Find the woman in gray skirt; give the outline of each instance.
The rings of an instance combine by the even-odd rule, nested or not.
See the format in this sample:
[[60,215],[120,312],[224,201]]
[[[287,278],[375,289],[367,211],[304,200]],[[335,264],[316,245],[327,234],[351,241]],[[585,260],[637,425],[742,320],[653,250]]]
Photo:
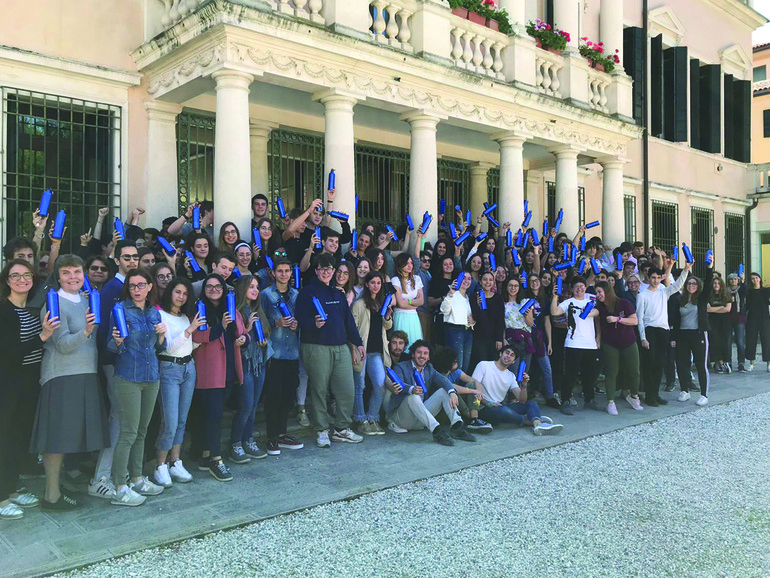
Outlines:
[[[88,307],[88,300],[80,295],[84,282],[85,269],[83,259],[74,255],[63,255],[55,262],[55,275],[59,283],[58,297],[60,314],[60,326],[45,343],[40,382],[42,386],[38,403],[30,451],[34,453],[42,452],[46,474],[46,486],[43,510],[71,510],[79,505],[76,498],[63,492],[60,487],[60,475],[64,454],[97,451],[109,445],[107,421],[104,398],[97,376],[97,353],[94,317]],[[41,318],[45,319],[47,307],[42,310]]]

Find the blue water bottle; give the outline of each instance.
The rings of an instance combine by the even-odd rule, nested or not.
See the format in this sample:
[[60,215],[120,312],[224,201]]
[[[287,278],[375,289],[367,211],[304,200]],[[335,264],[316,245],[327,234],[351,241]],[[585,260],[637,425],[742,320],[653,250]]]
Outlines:
[[321,231],[320,227],[315,227],[314,234],[319,240],[320,241],[315,244],[315,249],[320,250],[322,247],[322,243],[320,242],[321,236]]
[[53,320],[60,317],[59,301],[59,297],[56,289],[50,288],[46,294],[46,301],[47,309],[49,313],[49,320]]
[[328,189],[329,191],[337,189],[336,188],[336,174],[334,169],[331,169],[329,174],[328,181]]
[[115,326],[117,327],[119,334],[121,338],[125,338],[129,335],[127,322],[125,316],[125,312],[122,303],[118,302],[113,305],[112,311],[115,322]]
[[89,290],[89,304],[90,312],[95,316],[94,320],[94,324],[99,324],[102,322],[101,317],[101,300],[100,295],[98,290],[94,288],[94,289]]
[[326,321],[328,317],[319,299],[313,296],[312,301],[314,306],[316,310],[317,315],[320,316],[323,321]]
[[227,312],[230,316],[233,322],[236,320],[236,297],[234,291],[228,291],[226,298],[226,304]]
[[66,220],[66,213],[62,208],[57,214],[55,218],[54,229],[52,235],[52,239],[60,239],[63,237]]
[[483,290],[480,290],[479,293],[480,309],[483,310],[487,310],[488,306],[487,304],[487,300],[485,294]]
[[191,251],[187,250],[185,252],[185,256],[190,259],[190,266],[194,272],[198,272],[202,271],[201,267],[200,267]]
[[125,231],[123,223],[119,217],[115,217],[114,222],[114,229],[118,235],[120,241],[125,240]]
[[278,197],[276,200],[276,206],[277,206],[280,218],[283,219],[287,217],[287,215],[284,202],[283,202],[282,198]]
[[[199,299],[196,306],[199,319],[206,319],[206,311],[205,304]],[[198,328],[199,331],[204,331],[208,329],[207,323],[206,325],[205,323]]]
[[201,222],[200,207],[196,204],[193,208],[193,230],[197,230],[201,229]]
[[46,189],[43,193],[40,202],[38,214],[40,217],[44,217],[48,216],[49,212],[50,205],[52,198],[52,192],[50,189]]

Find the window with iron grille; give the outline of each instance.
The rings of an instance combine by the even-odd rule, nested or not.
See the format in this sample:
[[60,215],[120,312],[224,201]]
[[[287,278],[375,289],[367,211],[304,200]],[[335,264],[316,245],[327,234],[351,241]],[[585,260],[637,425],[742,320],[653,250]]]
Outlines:
[[694,207],[691,210],[691,233],[692,251],[695,262],[693,268],[696,275],[701,278],[705,278],[706,270],[705,259],[707,251],[714,248],[714,210]]
[[184,111],[177,116],[177,150],[179,210],[182,215],[189,205],[207,200],[213,200],[214,176],[214,154],[215,116]]
[[[323,136],[275,129],[271,132],[268,150],[268,160],[269,188],[273,199],[279,197],[283,199],[287,212],[296,207],[306,208],[314,198],[323,198],[324,188],[324,141]],[[275,207],[273,202],[273,211],[275,214]]]
[[744,236],[745,232],[744,225],[744,216],[740,214],[725,213],[725,259],[726,267],[725,274],[738,273],[738,266],[744,262],[745,250],[745,243]]
[[468,163],[443,159],[438,159],[438,196],[439,200],[445,199],[447,203],[447,213],[453,213],[455,205],[460,205],[463,210],[470,208],[469,201],[470,176]]
[[652,200],[652,245],[656,247],[660,247],[668,253],[678,244],[678,205],[674,203]]
[[[122,116],[120,106],[4,87],[2,91],[3,112],[2,119],[5,159],[2,174],[3,209],[4,213],[3,242],[15,236],[31,237],[33,233],[32,217],[44,190],[50,188],[54,194],[49,214],[48,227],[57,212],[63,208],[67,215],[67,233],[62,242],[62,254],[79,245],[79,236],[95,224],[100,207],[109,207],[113,216],[119,216],[121,201]],[[112,227],[105,227],[103,238],[109,239]]]
[[[552,182],[546,181],[547,193],[547,217],[550,225],[552,228],[558,216],[558,211],[560,207],[556,207],[556,183]],[[585,225],[585,187],[579,186],[578,189],[578,207],[579,225],[581,226]],[[572,232],[566,231],[567,235],[576,233],[577,232]]]
[[625,240],[632,243],[636,241],[636,197],[633,195],[624,195],[624,210],[625,232]]
[[[380,224],[388,221],[396,223],[404,222],[404,214],[408,211],[408,201],[410,161],[410,152],[391,150],[365,145],[355,145],[355,166],[356,192],[359,197],[359,206],[357,214],[358,222],[371,221]],[[422,215],[413,215],[414,222],[421,222]]]
[[500,175],[500,168],[490,168],[487,173],[487,199],[490,204],[497,204],[499,201]]

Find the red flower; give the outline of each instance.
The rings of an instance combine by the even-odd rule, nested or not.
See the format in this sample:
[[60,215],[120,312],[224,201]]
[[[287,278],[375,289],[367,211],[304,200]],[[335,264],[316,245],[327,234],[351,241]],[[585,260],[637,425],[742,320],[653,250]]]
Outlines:
[[546,26],[546,30],[551,31],[552,29],[551,25],[547,24]]
[[614,62],[617,64],[621,63],[620,62],[620,60],[618,56],[616,54],[614,57]]
[[615,52],[616,54],[619,53],[619,49],[616,49]]
[[599,46],[603,46],[603,42],[599,42],[598,44]]
[[581,37],[581,40],[586,41],[589,39],[586,37]]

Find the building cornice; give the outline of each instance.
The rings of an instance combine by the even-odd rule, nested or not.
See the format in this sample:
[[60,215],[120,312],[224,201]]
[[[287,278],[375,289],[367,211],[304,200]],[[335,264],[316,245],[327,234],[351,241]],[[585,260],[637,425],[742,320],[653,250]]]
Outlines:
[[706,2],[711,4],[718,8],[730,16],[738,20],[745,25],[750,27],[752,31],[768,22],[767,18],[752,8],[748,6],[739,0],[706,0]]
[[136,72],[132,72],[110,67],[92,64],[79,61],[55,57],[32,51],[0,44],[0,67],[9,64],[24,65],[44,69],[49,72],[64,73],[81,77],[86,79],[125,88],[141,84],[142,75]]
[[518,88],[494,79],[428,61],[403,52],[335,34],[305,22],[279,23],[277,16],[219,0],[214,1],[133,52],[140,69],[148,76],[148,92],[157,99],[198,77],[206,77],[219,67],[234,66],[264,74],[263,79],[309,92],[332,88],[359,93],[393,111],[401,113],[411,109],[430,109],[453,118],[489,126],[489,130],[518,130],[551,142],[577,145],[603,154],[624,154],[628,141],[640,137],[641,129],[635,125],[596,112],[579,109],[561,100]]

